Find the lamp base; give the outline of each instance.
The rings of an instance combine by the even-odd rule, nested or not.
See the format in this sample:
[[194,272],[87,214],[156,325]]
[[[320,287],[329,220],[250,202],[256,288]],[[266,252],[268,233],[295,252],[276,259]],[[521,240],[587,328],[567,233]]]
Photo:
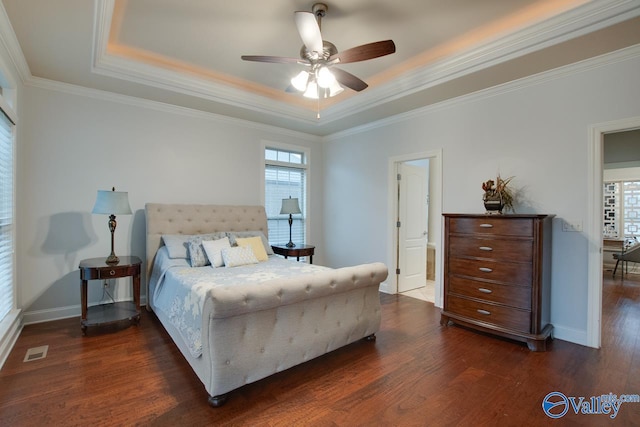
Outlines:
[[293,222],[292,218],[292,214],[289,214],[289,218],[288,221],[290,229],[290,239],[288,243],[287,242],[286,247],[291,248],[295,247],[295,245],[292,240],[292,222]]
[[116,216],[112,214],[109,218],[109,227],[111,234],[111,254],[107,257],[106,262],[108,264],[115,264],[119,263],[119,258],[115,255],[114,248],[114,234],[117,224],[116,220]]
[[112,253],[107,257],[105,262],[108,264],[115,264],[119,263],[119,258],[113,253]]

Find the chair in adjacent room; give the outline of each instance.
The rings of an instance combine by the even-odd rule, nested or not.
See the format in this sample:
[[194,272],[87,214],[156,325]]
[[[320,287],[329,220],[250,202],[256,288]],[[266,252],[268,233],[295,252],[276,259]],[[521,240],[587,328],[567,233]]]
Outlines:
[[616,253],[613,254],[613,258],[616,259],[616,264],[613,271],[613,275],[615,278],[616,271],[620,262],[622,261],[622,277],[624,277],[625,270],[628,274],[628,262],[640,263],[640,245],[635,237],[630,244],[626,244],[622,252]]

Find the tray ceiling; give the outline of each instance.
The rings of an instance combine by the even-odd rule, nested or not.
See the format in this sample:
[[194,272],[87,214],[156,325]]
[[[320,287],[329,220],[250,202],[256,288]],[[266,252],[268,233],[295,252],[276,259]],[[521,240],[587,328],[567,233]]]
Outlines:
[[310,11],[314,2],[288,0],[217,2],[201,0],[54,0],[2,0],[22,53],[24,81],[44,79],[126,95],[320,135],[333,133],[629,46],[640,43],[640,1],[532,0],[406,0],[386,1],[356,0],[326,1],[328,11],[322,22],[322,35],[341,50],[378,40],[393,39],[397,48],[396,54],[340,67],[366,81],[370,87],[359,93],[347,89],[336,97],[318,102],[307,100],[299,94],[285,92],[291,77],[301,70],[301,65],[246,62],[240,59],[241,54],[297,57],[302,44],[293,19],[294,10]]

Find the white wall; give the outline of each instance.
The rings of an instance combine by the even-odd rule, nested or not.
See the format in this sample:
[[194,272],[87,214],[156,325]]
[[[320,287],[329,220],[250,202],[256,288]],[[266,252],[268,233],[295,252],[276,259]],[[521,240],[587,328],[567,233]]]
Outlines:
[[387,182],[389,158],[419,152],[442,149],[443,191],[443,212],[483,213],[481,183],[499,173],[504,177],[514,175],[513,184],[521,190],[516,208],[519,213],[538,213],[555,214],[553,233],[552,297],[551,318],[558,338],[585,344],[587,325],[587,235],[577,232],[561,232],[562,219],[585,221],[587,207],[588,127],[593,124],[640,115],[639,54],[636,48],[633,55],[618,55],[608,66],[597,60],[507,85],[412,113],[403,118],[335,135],[326,142],[324,150],[326,196],[324,202],[326,261],[329,265],[384,260],[391,269],[395,268],[394,261],[388,258],[388,229],[394,225],[388,214],[388,187]]
[[[480,184],[500,172],[503,176],[515,175],[514,184],[522,189],[518,213],[555,213],[552,306],[552,319],[557,337],[580,343],[586,343],[587,305],[587,236],[583,233],[562,233],[560,220],[585,220],[587,199],[587,133],[589,125],[640,115],[640,86],[636,84],[640,61],[636,54],[607,65],[566,69],[550,78],[535,78],[443,104],[391,120],[326,138],[323,144],[316,137],[197,113],[182,113],[177,109],[147,108],[152,104],[89,92],[87,97],[58,84],[25,87],[19,101],[17,188],[17,248],[18,306],[24,309],[26,322],[79,315],[79,260],[107,255],[110,248],[106,217],[90,214],[97,188],[128,191],[134,215],[118,217],[116,253],[144,256],[144,203],[153,202],[250,204],[261,203],[261,140],[310,146],[312,162],[310,213],[310,240],[321,247],[316,262],[335,267],[382,260],[393,270],[388,238],[394,220],[388,217],[388,159],[413,153],[442,150],[444,212],[483,212]],[[128,286],[118,286],[117,297],[128,298]],[[102,295],[98,286],[89,294],[92,302]]]
[[[321,245],[321,219],[322,180],[314,175],[322,170],[322,147],[317,137],[220,117],[168,108],[146,108],[153,104],[110,95],[106,98],[97,92],[86,92],[90,97],[66,92],[83,90],[45,82],[41,87],[27,86],[21,103],[19,128],[18,199],[18,231],[17,260],[19,303],[25,310],[25,323],[79,315],[80,292],[78,264],[81,259],[109,255],[110,237],[106,216],[90,214],[98,189],[128,191],[133,216],[117,216],[116,255],[133,254],[145,259],[145,232],[144,205],[148,202],[238,204],[262,204],[263,186],[261,141],[266,140],[310,147],[311,167],[310,232],[309,241]],[[130,297],[130,286],[128,279],[116,288],[116,299]],[[102,295],[100,283],[90,282],[90,302],[97,302]],[[322,256],[318,253],[317,262],[322,262]]]

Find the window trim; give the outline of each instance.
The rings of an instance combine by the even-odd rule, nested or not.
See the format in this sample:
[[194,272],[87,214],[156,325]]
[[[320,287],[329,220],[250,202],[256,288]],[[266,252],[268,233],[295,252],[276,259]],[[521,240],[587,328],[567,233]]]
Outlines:
[[306,212],[304,233],[305,231],[305,239],[308,243],[310,239],[310,225],[312,221],[312,212],[311,208],[312,204],[310,199],[311,163],[310,148],[303,146],[267,140],[262,140],[260,146],[261,150],[260,157],[260,162],[261,202],[262,206],[266,206],[266,199],[265,190],[266,184],[265,180],[266,164],[277,166],[286,167],[292,167],[291,163],[269,160],[265,159],[265,150],[269,148],[300,152],[304,154],[305,162],[294,167],[306,170],[305,184],[306,206],[303,208]]
[[8,101],[4,93],[0,93],[0,114],[7,117],[10,122],[12,127],[12,158],[13,166],[12,171],[13,177],[12,184],[13,188],[12,193],[12,228],[11,232],[12,246],[12,305],[6,316],[0,320],[0,368],[3,366],[12,348],[15,343],[22,328],[21,311],[18,307],[17,273],[16,250],[16,234],[17,226],[16,203],[16,177],[17,169],[16,165],[17,147],[17,114]]

